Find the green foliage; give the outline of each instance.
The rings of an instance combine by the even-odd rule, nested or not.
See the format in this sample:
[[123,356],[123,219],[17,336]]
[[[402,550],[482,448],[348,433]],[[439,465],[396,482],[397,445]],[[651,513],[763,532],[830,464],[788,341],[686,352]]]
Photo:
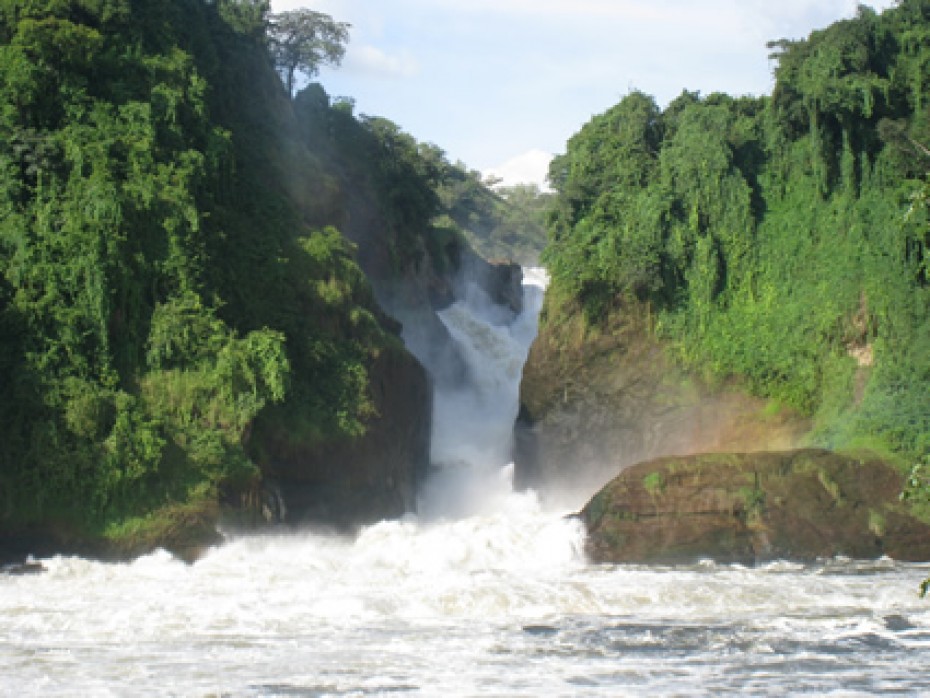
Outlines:
[[227,26],[237,33],[262,39],[265,37],[270,9],[270,0],[218,0],[219,13]]
[[665,481],[661,472],[652,472],[643,477],[643,486],[650,494],[654,496],[664,491],[665,487]]
[[306,9],[297,9],[270,16],[269,29],[268,27],[270,51],[276,66],[282,74],[288,94],[293,95],[295,75],[298,70],[313,78],[322,63],[338,65],[344,55],[350,24],[335,21],[327,14]]
[[451,164],[443,160],[440,167],[441,176],[437,188],[446,222],[437,227],[455,227],[474,249],[487,259],[513,260],[526,266],[537,265],[546,239],[545,222],[548,209],[553,199],[552,195],[541,192],[536,185],[498,186],[493,179],[485,181],[479,172],[467,169],[462,163]]
[[753,523],[760,519],[765,507],[766,498],[765,491],[757,486],[752,488],[746,487],[740,488],[738,492],[742,499],[744,504],[744,510],[747,521]]
[[[543,220],[550,198],[531,186],[493,191],[477,171],[469,171],[462,163],[449,163],[445,153],[435,145],[418,142],[388,119],[355,115],[352,100],[341,99],[332,102],[320,85],[312,84],[296,96],[295,109],[302,128],[302,141],[323,159],[322,168],[329,171],[339,183],[340,195],[353,201],[354,217],[378,222],[381,234],[374,239],[368,231],[347,231],[372,257],[377,249],[389,258],[390,276],[398,276],[427,264],[441,275],[456,270],[468,243],[488,258],[508,258],[529,264],[536,263],[545,237]],[[380,276],[388,275],[384,269],[371,269],[365,270]]]
[[309,426],[320,438],[361,434],[372,411],[367,369],[376,353],[393,341],[383,328],[366,280],[354,259],[354,248],[334,229],[313,230],[288,187],[282,151],[296,152],[300,168],[313,172],[314,160],[306,149],[290,147],[269,125],[282,123],[280,85],[269,63],[265,34],[268,4],[259,0],[175,0],[155,3],[132,0],[16,0],[0,4],[0,369],[0,477],[7,506],[4,525],[18,526],[59,519],[100,530],[205,496],[223,484],[256,476],[248,437],[276,409]]
[[540,255],[546,243],[546,223],[548,212],[554,201],[554,195],[540,190],[536,184],[498,186],[493,189],[506,205],[497,207],[497,217],[491,230],[486,234],[480,229],[473,231],[466,227],[466,234],[476,249],[488,259],[510,259],[526,266],[538,266]]
[[930,309],[928,194],[926,174],[930,167],[928,85],[930,2],[905,0],[879,16],[869,9],[802,40],[773,42],[777,81],[771,98],[754,99],[684,93],[661,112],[649,97],[633,92],[570,139],[567,152],[554,160],[550,177],[559,194],[550,219],[550,242],[543,256],[553,276],[553,291],[579,300],[592,324],[622,296],[635,296],[652,308],[656,329],[682,363],[713,381],[738,380],[757,393],[814,417],[816,441],[834,447],[867,445],[907,461],[930,455]]
[[605,114],[595,118],[570,140],[568,154],[554,159],[550,169],[550,180],[560,193],[550,218],[551,243],[542,258],[557,282],[568,286],[579,298],[589,317],[599,316],[619,292],[628,291],[643,299],[661,293],[663,281],[662,261],[660,256],[664,209],[663,192],[648,188],[659,169],[658,151],[663,132],[659,110],[652,98],[634,91]]

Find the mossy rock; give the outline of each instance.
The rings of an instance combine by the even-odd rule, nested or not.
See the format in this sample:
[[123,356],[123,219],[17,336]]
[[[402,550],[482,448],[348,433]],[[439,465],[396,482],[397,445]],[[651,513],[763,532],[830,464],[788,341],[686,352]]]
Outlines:
[[580,512],[589,532],[587,551],[595,562],[688,562],[707,557],[722,562],[752,563],[774,559],[806,560],[843,555],[855,558],[875,558],[885,555],[902,560],[930,560],[930,525],[919,519],[899,499],[904,477],[895,467],[877,458],[845,456],[821,449],[783,452],[740,454],[712,454],[665,458],[630,467],[605,486]]
[[72,555],[114,562],[130,560],[163,548],[185,562],[195,562],[210,548],[221,543],[224,537],[217,530],[219,510],[216,498],[205,492],[187,502],[169,504],[144,514],[89,526],[72,517],[64,516],[32,525],[0,530],[0,565],[20,563],[31,556],[38,558],[60,555]]
[[215,497],[205,497],[183,504],[169,505],[153,512],[147,516],[129,520],[117,526],[112,526],[105,530],[102,539],[91,543],[88,552],[107,559],[130,559],[162,547],[184,561],[192,562],[200,558],[207,549],[222,542],[224,538],[217,531],[219,509]]

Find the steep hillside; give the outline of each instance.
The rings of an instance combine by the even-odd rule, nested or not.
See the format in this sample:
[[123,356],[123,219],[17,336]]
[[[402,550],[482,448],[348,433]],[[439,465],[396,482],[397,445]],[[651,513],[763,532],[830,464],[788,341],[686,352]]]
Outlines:
[[267,3],[242,0],[45,0],[13,0],[0,6],[0,493],[0,547],[40,544],[80,546],[102,553],[128,554],[160,543],[190,550],[213,539],[219,501],[239,512],[238,519],[300,520],[310,517],[347,525],[409,510],[418,475],[428,465],[429,376],[402,344],[401,325],[384,310],[431,316],[433,306],[450,301],[459,269],[490,270],[469,252],[460,230],[434,224],[443,211],[435,165],[452,166],[386,121],[354,117],[350,108],[309,91],[294,103],[275,72],[267,47]]
[[[636,91],[583,127],[553,163],[550,178],[558,193],[544,258],[553,276],[540,341],[533,351],[522,388],[524,405],[518,473],[562,470],[561,478],[576,481],[575,460],[562,456],[578,444],[611,443],[612,467],[646,456],[709,448],[745,448],[742,438],[733,437],[728,393],[757,396],[736,417],[760,424],[751,446],[792,445],[804,431],[803,442],[832,448],[869,447],[909,467],[930,457],[930,230],[925,202],[930,140],[930,2],[906,0],[880,15],[861,7],[857,17],[812,34],[807,40],[773,42],[776,82],[772,96],[757,99],[684,93],[663,110],[648,96]],[[581,408],[601,392],[623,400],[623,409],[601,408],[596,419]],[[561,356],[575,362],[574,370],[550,371]],[[773,420],[791,427],[767,431]]]

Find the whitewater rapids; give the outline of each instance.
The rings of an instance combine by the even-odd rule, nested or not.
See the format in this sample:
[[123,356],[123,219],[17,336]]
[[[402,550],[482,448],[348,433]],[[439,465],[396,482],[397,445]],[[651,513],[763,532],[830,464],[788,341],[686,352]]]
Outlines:
[[533,493],[513,493],[506,461],[520,370],[536,324],[542,281],[530,276],[526,313],[514,318],[490,306],[477,289],[441,315],[471,366],[471,382],[437,398],[433,461],[446,464],[424,488],[419,515],[371,526],[354,539],[314,532],[234,538],[190,566],[161,551],[123,565],[60,557],[41,561],[49,571],[33,577],[0,576],[0,696],[535,696],[754,695],[812,694],[851,696],[890,692],[909,696],[930,693],[930,604],[916,595],[928,566],[879,561],[828,560],[814,565],[776,563],[753,569],[704,563],[686,567],[594,566],[583,557],[584,531],[577,520],[542,508]]
[[871,695],[888,691],[915,696],[930,690],[926,669],[930,651],[930,609],[915,591],[926,569],[888,562],[833,561],[810,567],[782,563],[754,569],[707,564],[684,568],[587,566],[579,554],[582,533],[575,523],[543,514],[529,497],[515,496],[499,514],[424,526],[413,521],[378,524],[353,541],[312,534],[235,540],[190,567],[160,552],[128,564],[108,565],[72,558],[50,558],[46,575],[0,578],[0,694],[12,696],[352,696],[405,694],[431,696],[717,695],[724,693]]

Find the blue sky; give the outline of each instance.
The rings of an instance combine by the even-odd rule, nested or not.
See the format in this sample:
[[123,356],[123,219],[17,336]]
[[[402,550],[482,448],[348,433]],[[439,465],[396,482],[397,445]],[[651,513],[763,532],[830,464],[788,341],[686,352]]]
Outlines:
[[[663,106],[685,89],[738,95],[767,93],[772,86],[767,40],[806,37],[811,31],[855,14],[856,0],[272,0],[273,11],[307,7],[352,24],[350,44],[340,69],[324,68],[317,78],[331,95],[353,97],[358,113],[387,117],[419,140],[438,144],[452,161],[461,160],[471,168],[501,174],[509,182],[542,180],[550,154],[564,152],[566,140],[592,116],[612,106],[633,88],[652,94]],[[861,3],[881,10],[894,4],[892,0]]]

